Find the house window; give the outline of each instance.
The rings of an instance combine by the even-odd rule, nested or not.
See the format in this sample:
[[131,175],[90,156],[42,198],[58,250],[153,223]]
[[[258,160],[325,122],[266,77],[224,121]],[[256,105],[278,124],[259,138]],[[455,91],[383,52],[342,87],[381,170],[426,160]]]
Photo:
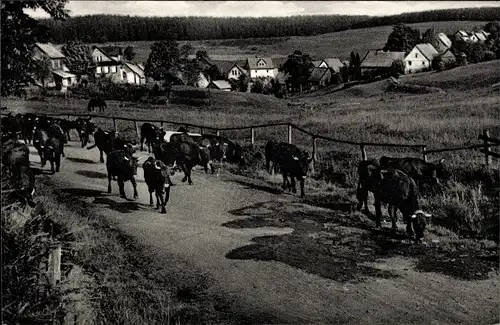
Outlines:
[[105,66],[104,68],[103,66],[103,72],[105,73],[109,73],[109,67]]
[[419,57],[418,56],[418,53],[415,53],[415,58]]
[[53,60],[53,68],[56,69],[60,68],[60,60]]
[[111,68],[111,72],[114,73],[118,72],[117,71],[116,66],[112,66]]
[[408,61],[408,65],[411,66],[412,65],[412,61]]
[[266,70],[266,73],[269,73],[269,70]]
[[101,73],[102,69],[101,71],[101,67],[97,66],[99,67],[96,67],[96,73]]
[[422,64],[425,65],[425,61],[423,61]]

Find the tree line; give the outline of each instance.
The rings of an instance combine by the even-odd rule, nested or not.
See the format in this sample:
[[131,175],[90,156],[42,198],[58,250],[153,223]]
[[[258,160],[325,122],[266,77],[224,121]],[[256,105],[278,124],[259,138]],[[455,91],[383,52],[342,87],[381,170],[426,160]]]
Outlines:
[[93,15],[72,17],[64,21],[56,21],[52,19],[43,19],[39,22],[51,31],[51,38],[54,43],[66,43],[72,40],[80,40],[86,43],[96,43],[126,41],[196,40],[219,39],[234,39],[303,36],[308,36],[353,29],[389,25],[401,23],[415,23],[433,21],[460,20],[485,21],[497,20],[500,15],[500,7],[496,8],[475,8],[438,10],[381,17],[338,15],[327,15],[280,17],[251,18],[247,17],[142,17],[111,15]]

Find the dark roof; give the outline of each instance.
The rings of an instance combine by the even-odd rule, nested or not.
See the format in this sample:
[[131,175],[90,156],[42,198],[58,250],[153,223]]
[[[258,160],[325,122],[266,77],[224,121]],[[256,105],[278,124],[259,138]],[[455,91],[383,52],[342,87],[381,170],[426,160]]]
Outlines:
[[108,56],[114,56],[116,57],[120,55],[123,55],[123,51],[122,51],[121,47],[117,46],[107,46],[105,47],[96,47],[99,49],[105,54]]
[[398,59],[403,60],[405,56],[405,52],[387,52],[380,50],[370,50],[365,57],[361,63],[360,68],[384,68],[391,67],[393,62]]
[[217,66],[219,69],[221,73],[226,74],[229,72],[232,67],[236,64],[241,67],[244,68],[246,64],[246,60],[242,61],[234,61],[216,60],[212,60],[213,64]]
[[66,57],[56,48],[50,43],[36,43],[36,46],[46,55],[51,59],[55,59],[64,58]]
[[233,66],[228,70],[228,74],[234,67],[237,67],[241,72],[243,74],[247,76],[248,76],[248,71],[241,66],[237,64],[233,64]]
[[[273,61],[271,58],[248,58],[248,63],[249,69],[255,70],[256,69],[272,69],[274,68]],[[265,65],[264,67],[259,67],[258,64],[261,60],[262,61],[266,64]]]
[[316,67],[314,68],[313,68],[312,72],[308,80],[312,82],[320,82],[321,80],[324,76],[329,70],[329,68],[320,68]]
[[416,47],[429,61],[432,61],[435,56],[438,55],[438,51],[429,43],[423,43],[421,44],[417,44]]
[[224,80],[214,80],[210,82],[209,86],[212,85],[216,88],[219,89],[231,89],[231,86],[228,81]]

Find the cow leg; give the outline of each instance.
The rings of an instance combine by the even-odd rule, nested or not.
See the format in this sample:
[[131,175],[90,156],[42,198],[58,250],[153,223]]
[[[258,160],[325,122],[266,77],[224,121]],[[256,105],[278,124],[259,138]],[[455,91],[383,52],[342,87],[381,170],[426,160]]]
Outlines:
[[161,198],[162,194],[160,190],[158,189],[153,190],[155,191],[156,203],[156,205],[155,209],[159,209],[160,205]]
[[141,145],[141,151],[143,151],[143,143],[145,139],[144,136],[141,135],[141,141],[140,139]]
[[112,176],[110,172],[109,168],[107,168],[108,178],[108,188],[107,193],[111,193],[111,186]]
[[301,198],[304,198],[305,197],[304,188],[305,178],[303,177],[301,177],[300,182],[300,188],[301,194]]
[[61,154],[62,153],[56,153],[55,156],[55,163],[56,167],[55,171],[58,172],[60,171]]
[[213,165],[213,162],[211,161],[210,160],[209,165],[211,170],[211,174],[214,174],[215,173],[215,169]]
[[413,239],[414,235],[412,227],[412,223],[411,216],[405,216],[406,218],[407,223],[406,228],[407,233],[410,241]]
[[137,185],[135,178],[136,177],[132,177],[131,180],[131,182],[133,186],[134,195],[134,199],[137,199],[138,198]]
[[395,214],[396,210],[396,207],[389,205],[388,206],[388,212],[390,219],[391,217],[392,226],[392,230],[396,231],[397,229],[397,225],[396,223],[397,219],[397,215]]
[[100,149],[100,162],[103,163],[104,163],[103,152],[100,148],[99,151]]
[[382,219],[381,204],[380,199],[377,194],[376,196],[375,194],[375,201],[376,219],[376,227],[381,227],[381,217]]
[[363,204],[365,204],[365,211],[368,212],[369,212],[367,204],[368,189],[367,191],[362,185],[358,184],[357,193],[358,204],[357,205],[357,211],[361,211]]
[[154,190],[151,188],[147,189],[149,190],[150,200],[150,204],[148,205],[153,206],[153,198],[152,194]]
[[124,182],[122,178],[122,177],[119,176],[118,178],[118,182],[120,197],[126,199],[127,199],[124,189]]
[[292,193],[294,193],[294,195],[297,191],[296,190],[296,183],[295,176],[292,175],[290,176],[291,180],[291,185]]
[[193,184],[191,177],[191,173],[192,169],[191,168],[193,167],[189,168],[188,169],[188,184],[191,185]]
[[283,171],[282,176],[283,174],[283,182],[282,187],[284,191],[287,191],[288,188],[287,183],[288,185],[287,173]]
[[51,170],[52,174],[55,174],[54,164],[54,160],[55,160],[53,157],[51,160],[50,158]]

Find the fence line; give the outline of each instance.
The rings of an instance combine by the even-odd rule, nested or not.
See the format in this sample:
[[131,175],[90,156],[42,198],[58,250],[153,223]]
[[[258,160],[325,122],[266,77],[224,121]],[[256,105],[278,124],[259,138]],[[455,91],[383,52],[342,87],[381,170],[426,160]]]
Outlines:
[[[404,148],[419,148],[424,160],[427,161],[427,154],[464,150],[473,150],[478,149],[485,154],[485,162],[487,165],[491,164],[491,157],[500,158],[500,154],[495,152],[491,151],[491,147],[500,145],[500,139],[490,138],[488,130],[484,130],[482,135],[479,136],[479,140],[483,140],[483,144],[478,144],[460,147],[436,149],[428,150],[426,144],[407,144],[385,143],[361,142],[337,139],[330,137],[313,133],[301,127],[289,122],[279,122],[264,124],[259,124],[235,127],[216,127],[176,121],[152,119],[133,118],[91,114],[59,113],[48,113],[44,114],[38,114],[44,116],[63,116],[68,118],[73,117],[101,118],[108,119],[112,119],[115,131],[117,131],[117,120],[128,121],[134,122],[136,133],[139,138],[140,134],[138,122],[147,122],[160,123],[163,128],[163,123],[199,128],[202,134],[204,130],[210,130],[215,131],[216,135],[219,136],[221,131],[240,130],[250,129],[251,144],[255,146],[255,130],[259,128],[278,126],[287,126],[288,132],[287,142],[292,144],[292,130],[294,129],[311,137],[313,150],[312,158],[314,163],[317,161],[317,145],[316,140],[321,139],[331,142],[359,146],[362,160],[367,160],[366,146],[381,147]],[[0,115],[7,115],[4,111]]]

